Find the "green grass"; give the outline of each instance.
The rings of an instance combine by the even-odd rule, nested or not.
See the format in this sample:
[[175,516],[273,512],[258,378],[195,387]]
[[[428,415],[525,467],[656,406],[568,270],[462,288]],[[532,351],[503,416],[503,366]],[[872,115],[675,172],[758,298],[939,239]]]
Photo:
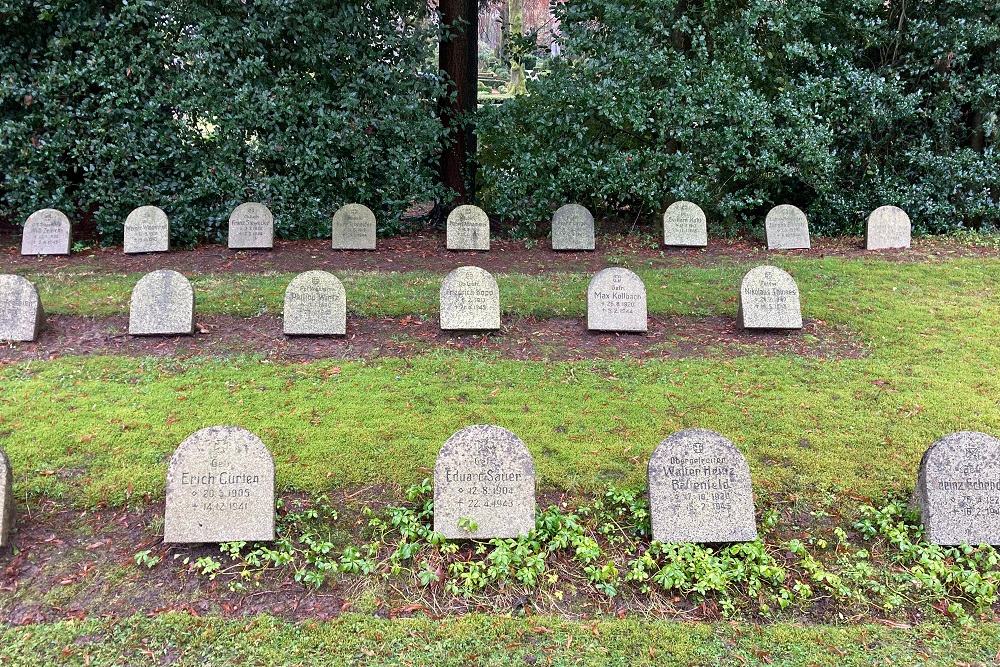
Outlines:
[[511,618],[474,615],[436,620],[418,618],[387,621],[351,614],[333,621],[293,624],[266,616],[249,619],[227,620],[170,613],[151,618],[137,617],[107,621],[72,621],[0,630],[0,663],[16,665],[58,664],[98,666],[132,664],[209,665],[436,665],[441,666],[564,665],[688,667],[708,665],[771,665],[776,667],[992,664],[1000,634],[997,624],[985,623],[966,629],[929,624],[897,630],[877,625],[831,626],[704,624],[636,619],[574,622],[545,617]]

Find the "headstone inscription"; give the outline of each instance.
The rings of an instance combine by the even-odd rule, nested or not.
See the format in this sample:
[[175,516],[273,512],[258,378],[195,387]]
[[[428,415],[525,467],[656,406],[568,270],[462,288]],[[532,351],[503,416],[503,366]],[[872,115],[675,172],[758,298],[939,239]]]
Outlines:
[[595,249],[595,224],[593,214],[585,207],[578,204],[566,204],[558,209],[553,215],[551,225],[552,250],[583,251],[590,251]]
[[336,211],[333,217],[332,226],[332,248],[342,250],[376,250],[376,218],[374,214],[368,207],[361,204],[347,204]]
[[27,342],[35,340],[44,321],[44,312],[36,289],[32,283],[19,275],[0,275],[0,341]]
[[472,205],[462,205],[455,208],[447,218],[446,244],[447,250],[477,250],[486,251],[490,250],[490,222],[486,213],[479,207]]
[[26,221],[23,230],[21,250],[21,255],[29,256],[38,255],[69,255],[71,251],[71,224],[66,215],[55,209],[42,209],[31,214]]
[[765,224],[768,249],[809,249],[811,244],[807,218],[804,212],[796,206],[785,204],[781,204],[771,209],[766,216]]
[[190,282],[180,273],[170,270],[157,270],[142,277],[137,283],[132,292],[130,306],[129,333],[133,335],[155,335],[192,334],[194,330],[194,293]]
[[231,426],[216,426],[200,430],[188,437],[172,455],[167,472],[164,543],[212,543],[236,541],[269,541],[274,539],[274,464],[272,456],[261,440],[248,430]]
[[716,432],[705,429],[687,429],[675,433],[660,443],[651,457],[648,467],[648,490],[654,540],[664,543],[718,543],[752,541],[757,538],[754,504],[749,468],[744,458],[731,442]]
[[229,220],[228,248],[233,249],[273,249],[273,216],[268,207],[260,203],[250,202],[241,204],[234,209]]
[[447,538],[459,539],[464,538],[477,539],[512,538],[525,535],[535,528],[535,471],[531,455],[524,443],[508,430],[495,426],[477,425],[465,428],[454,434],[442,447],[437,457],[434,474],[434,530]]
[[698,205],[688,201],[678,201],[671,204],[666,210],[663,217],[663,240],[665,246],[690,247],[706,247],[708,243],[707,220],[705,213]]
[[631,271],[621,268],[609,268],[601,271],[593,277],[588,286],[588,329],[592,331],[621,332],[647,332],[647,302],[645,286],[641,278]]
[[313,270],[297,275],[287,287],[284,300],[283,325],[285,335],[308,335],[313,336],[346,334],[346,295],[342,282],[335,276],[325,271]]
[[802,329],[802,318],[799,291],[794,280],[788,273],[774,266],[765,265],[754,268],[745,275],[740,288],[738,317],[741,327],[748,329]]
[[1000,545],[1000,440],[987,434],[976,432],[959,432],[948,435],[934,443],[925,453],[921,461],[915,499],[920,510],[926,538],[929,542],[942,545],[979,544]]
[[0,448],[0,548],[8,545],[12,534],[15,517],[14,513],[13,482],[12,470],[6,453]]
[[499,289],[496,281],[490,273],[478,267],[464,266],[454,270],[445,277],[440,290],[440,329],[447,331],[452,330],[487,331],[500,329],[500,314]]
[[169,251],[169,220],[164,211],[155,206],[143,206],[133,210],[126,219],[124,227],[124,250],[125,254],[164,252]]
[[912,231],[911,222],[907,213],[897,206],[882,206],[871,213],[868,219],[866,231],[866,248],[869,250],[911,248],[911,237]]

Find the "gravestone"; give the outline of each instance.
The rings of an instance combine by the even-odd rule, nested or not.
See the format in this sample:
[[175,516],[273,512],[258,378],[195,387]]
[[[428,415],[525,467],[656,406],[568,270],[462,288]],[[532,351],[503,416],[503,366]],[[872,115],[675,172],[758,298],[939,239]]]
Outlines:
[[915,499],[920,510],[926,538],[929,542],[942,545],[979,544],[1000,545],[1000,440],[984,433],[972,432],[958,432],[946,436],[935,443],[926,451],[921,461]]
[[232,213],[229,220],[228,247],[232,249],[273,249],[273,215],[265,205],[251,202],[240,204]]
[[478,267],[464,266],[454,270],[446,276],[440,289],[440,329],[445,330],[460,330],[483,331],[500,329],[500,314],[499,289],[496,281],[490,273]]
[[768,249],[809,249],[811,245],[807,218],[804,212],[794,205],[782,204],[771,209],[766,217],[765,223]]
[[446,245],[448,250],[479,250],[488,251],[490,247],[490,222],[486,213],[477,206],[469,205],[463,205],[455,208],[447,218]]
[[167,472],[164,543],[191,543],[245,541],[269,541],[274,539],[274,461],[268,449],[256,435],[245,429],[229,426],[216,426],[200,430],[188,437],[172,455]]
[[738,320],[744,329],[800,329],[803,327],[799,291],[794,280],[788,273],[774,266],[764,265],[750,270],[743,279],[740,287]]
[[359,204],[348,204],[337,210],[333,217],[332,226],[332,248],[344,250],[376,250],[376,219],[374,213],[366,206]]
[[566,204],[558,209],[553,216],[551,224],[552,250],[567,250],[590,251],[595,249],[595,228],[594,217],[586,207],[578,204]]
[[155,206],[143,206],[133,210],[127,217],[124,227],[124,250],[126,254],[142,253],[165,252],[169,251],[169,221],[164,211]]
[[190,282],[180,273],[170,270],[157,270],[142,277],[137,283],[132,292],[130,304],[129,333],[133,335],[153,335],[192,334],[194,330],[194,293]]
[[535,526],[535,472],[532,457],[524,443],[508,430],[495,426],[478,425],[465,428],[454,434],[442,447],[437,458],[434,473],[434,530],[447,538],[462,539],[514,538],[531,532]]
[[342,282],[335,276],[325,271],[313,270],[300,274],[293,279],[286,289],[284,302],[283,319],[284,334],[289,335],[346,335],[346,295]]
[[0,275],[0,341],[26,342],[35,340],[44,321],[44,312],[36,289],[32,283],[19,275]]
[[31,214],[26,221],[23,230],[21,250],[21,255],[69,255],[71,251],[71,225],[66,215],[55,209],[42,209]]
[[706,247],[708,243],[707,220],[705,213],[698,205],[688,201],[677,201],[670,205],[666,210],[663,217],[663,241],[665,246],[694,247]]
[[867,221],[866,246],[867,250],[911,248],[911,222],[906,212],[895,206],[882,206],[871,213]]
[[601,271],[593,277],[588,286],[588,329],[592,331],[623,332],[647,332],[647,304],[646,291],[641,278],[631,271],[621,268],[609,268]]
[[15,517],[14,511],[13,484],[13,478],[9,460],[5,452],[0,448],[0,547],[8,546],[13,528]]
[[648,467],[648,490],[654,540],[664,543],[719,543],[752,541],[757,538],[754,503],[749,468],[744,458],[731,442],[714,431],[703,429],[687,429],[675,433],[660,443],[650,459]]

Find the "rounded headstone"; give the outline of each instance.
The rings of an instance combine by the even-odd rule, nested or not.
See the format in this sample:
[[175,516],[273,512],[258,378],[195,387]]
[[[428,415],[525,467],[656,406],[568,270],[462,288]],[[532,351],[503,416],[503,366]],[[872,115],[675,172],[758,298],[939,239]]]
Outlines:
[[0,547],[6,547],[9,543],[15,520],[13,491],[13,478],[9,460],[5,452],[0,448]]
[[273,216],[268,207],[260,203],[250,202],[241,204],[235,208],[229,219],[228,247],[232,249],[273,249]]
[[454,434],[442,447],[437,458],[434,473],[434,531],[447,538],[462,539],[513,538],[531,533],[535,526],[535,471],[531,455],[524,443],[508,430],[495,426],[478,425],[465,428]]
[[799,291],[793,278],[786,272],[774,266],[764,265],[750,270],[743,279],[740,287],[738,319],[741,327],[748,329],[802,329],[802,318]]
[[164,543],[211,543],[237,541],[269,541],[274,539],[274,461],[268,449],[256,435],[245,429],[231,426],[216,426],[200,430],[188,437],[172,455],[167,472]]
[[289,335],[346,335],[346,295],[342,282],[335,276],[325,271],[313,270],[298,275],[289,284],[285,292],[283,316],[284,334]]
[[488,272],[478,267],[464,266],[454,270],[446,276],[440,289],[440,329],[445,330],[460,330],[483,331],[500,329],[500,316],[499,289],[495,278]]
[[21,255],[69,255],[71,251],[71,227],[70,222],[66,215],[55,209],[42,209],[31,214],[25,222],[22,239]]
[[32,283],[19,275],[0,275],[0,340],[20,342],[35,341],[44,320],[44,312],[36,289]]
[[344,250],[376,250],[376,218],[374,214],[368,207],[361,204],[348,204],[338,209],[332,218],[332,248]]
[[771,209],[766,216],[765,223],[768,249],[809,249],[811,245],[807,217],[803,211],[794,205],[782,204]]
[[595,224],[593,214],[585,207],[578,204],[566,204],[558,209],[553,216],[551,224],[552,250],[566,250],[589,251],[595,249]]
[[719,543],[753,541],[757,538],[754,503],[749,466],[734,444],[716,432],[705,429],[687,429],[675,433],[660,443],[650,459],[648,467],[648,490],[654,540],[664,543]]
[[931,543],[945,545],[971,544],[1000,545],[1000,440],[987,434],[976,432],[958,432],[946,436],[935,443],[926,451],[921,462],[915,496],[920,510],[926,538]]
[[490,247],[490,222],[486,213],[479,207],[472,205],[462,205],[455,208],[447,218],[446,245],[448,250],[481,250],[488,251]]
[[867,250],[910,248],[911,244],[911,237],[912,231],[910,218],[901,208],[894,206],[882,206],[871,213],[867,221],[866,246]]
[[161,252],[169,252],[169,221],[165,211],[155,206],[143,206],[133,210],[127,217],[124,227],[124,252],[127,254]]
[[666,210],[663,217],[663,241],[665,246],[692,247],[706,247],[708,243],[707,220],[705,213],[698,205],[688,201],[677,201],[670,205]]
[[194,329],[194,293],[190,282],[181,274],[172,270],[157,270],[142,277],[137,283],[132,292],[130,304],[129,333],[133,335],[153,335],[192,334]]
[[647,316],[647,300],[645,287],[641,278],[633,272],[623,268],[608,268],[601,271],[593,277],[588,286],[588,330],[614,332],[646,332],[648,327]]

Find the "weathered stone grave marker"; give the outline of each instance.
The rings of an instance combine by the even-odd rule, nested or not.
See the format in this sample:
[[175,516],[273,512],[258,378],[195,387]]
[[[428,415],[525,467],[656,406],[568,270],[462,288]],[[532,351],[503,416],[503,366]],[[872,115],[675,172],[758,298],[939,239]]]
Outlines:
[[707,220],[705,213],[698,205],[688,201],[678,201],[671,204],[666,210],[663,217],[663,241],[665,246],[692,247],[706,247],[708,243]]
[[361,204],[348,204],[337,210],[333,217],[332,226],[332,248],[343,250],[376,250],[376,218],[374,214],[368,207]]
[[169,251],[169,221],[165,212],[156,206],[143,206],[133,210],[127,217],[124,227],[124,250],[126,254],[142,253],[165,252]]
[[895,206],[882,206],[871,213],[867,221],[866,246],[867,250],[891,249],[910,248],[912,229],[911,222],[906,212]]
[[244,541],[268,541],[274,539],[274,461],[268,449],[256,435],[245,429],[229,426],[217,426],[200,430],[188,437],[172,455],[167,472],[164,543],[190,543]]
[[752,541],[757,538],[754,503],[749,468],[744,458],[731,442],[716,432],[705,429],[687,429],[675,433],[660,443],[651,457],[648,467],[648,488],[653,534],[653,539],[665,543],[718,543]]
[[920,510],[926,538],[931,543],[944,545],[979,544],[1000,545],[1000,440],[987,434],[976,432],[959,432],[948,435],[934,443],[925,453],[921,461],[915,499]]
[[8,546],[13,529],[15,519],[13,491],[13,477],[9,460],[4,450],[0,448],[0,547]]
[[285,292],[283,316],[283,327],[285,335],[346,335],[346,295],[342,282],[335,276],[325,271],[313,270],[299,274],[291,281]]
[[488,216],[481,208],[471,205],[463,205],[455,208],[447,218],[446,245],[448,250],[479,250],[486,251],[490,250],[490,222]]
[[551,225],[552,250],[590,251],[595,249],[595,224],[593,214],[585,207],[578,204],[566,204],[558,209],[553,215]]
[[21,250],[21,255],[69,255],[71,251],[71,224],[66,215],[55,209],[42,209],[31,214],[26,221],[23,230]]
[[647,302],[645,286],[641,278],[631,271],[621,268],[609,268],[601,271],[593,277],[588,286],[588,329],[592,331],[623,332],[647,332]]
[[19,275],[0,275],[0,340],[7,341],[22,342],[35,341],[44,321],[44,312],[36,289],[32,283]]
[[535,526],[535,471],[531,455],[524,443],[508,430],[496,426],[476,425],[459,430],[443,445],[437,457],[434,474],[434,530],[448,538],[470,538],[475,539],[512,538],[528,534]]
[[804,212],[796,206],[785,204],[781,204],[771,209],[766,216],[765,224],[768,249],[809,249],[811,244],[807,218]]
[[464,266],[456,269],[446,276],[440,289],[440,328],[445,331],[454,330],[486,331],[500,329],[500,314],[499,289],[496,281],[490,273],[478,267]]
[[241,204],[234,209],[229,220],[228,248],[233,249],[273,249],[273,216],[268,207],[260,203],[250,202]]
[[786,272],[774,266],[764,265],[750,270],[743,279],[740,287],[738,319],[741,327],[748,329],[802,329],[802,318],[799,291],[793,278]]
[[130,306],[129,333],[133,335],[153,335],[192,334],[194,330],[194,293],[190,282],[180,273],[170,270],[157,270],[142,277],[137,283],[132,292]]

